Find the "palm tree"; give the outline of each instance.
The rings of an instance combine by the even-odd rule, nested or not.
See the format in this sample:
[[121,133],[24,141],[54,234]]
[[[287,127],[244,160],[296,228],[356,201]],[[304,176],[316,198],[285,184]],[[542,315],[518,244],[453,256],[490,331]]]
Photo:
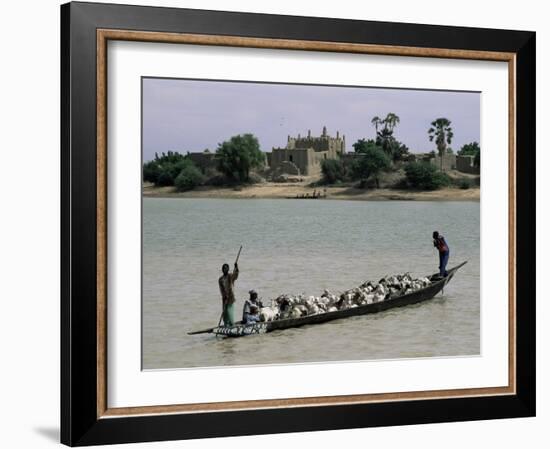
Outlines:
[[[372,118],[371,123],[375,126],[376,130],[376,141],[378,145],[382,147],[387,154],[393,159],[394,155],[394,149],[396,146],[396,142],[393,136],[393,132],[396,125],[400,120],[398,116],[395,113],[389,112],[383,120],[376,116]],[[379,128],[380,125],[384,125],[379,132]]]
[[446,118],[439,118],[431,122],[431,126],[428,132],[430,141],[435,140],[439,155],[440,159],[440,170],[443,171],[443,157],[447,148],[447,144],[451,144],[453,136],[453,132],[451,126],[451,121]]
[[376,132],[378,135],[378,127],[383,121],[377,116],[376,116],[372,118],[371,123],[374,127],[375,125]]
[[400,118],[394,113],[390,112],[383,121],[386,129],[389,129],[390,133],[393,133],[393,131],[396,125],[400,122]]

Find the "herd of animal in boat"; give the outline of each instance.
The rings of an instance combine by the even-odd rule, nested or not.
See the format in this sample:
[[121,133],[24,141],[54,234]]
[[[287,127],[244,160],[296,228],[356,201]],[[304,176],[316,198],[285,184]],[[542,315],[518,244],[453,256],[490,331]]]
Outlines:
[[368,281],[355,288],[346,291],[337,296],[326,289],[320,297],[313,296],[284,294],[272,300],[270,305],[259,309],[259,320],[263,322],[281,319],[293,319],[316,314],[338,311],[380,302],[417,291],[430,285],[430,281],[427,277],[415,279],[408,273],[401,275],[386,276],[377,283]]

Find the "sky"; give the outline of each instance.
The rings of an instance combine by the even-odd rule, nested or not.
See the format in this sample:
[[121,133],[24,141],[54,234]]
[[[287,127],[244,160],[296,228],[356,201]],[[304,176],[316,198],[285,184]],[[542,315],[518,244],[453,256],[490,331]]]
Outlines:
[[320,135],[325,125],[329,135],[335,136],[337,130],[346,136],[346,151],[353,151],[352,144],[361,138],[375,138],[375,130],[371,123],[373,116],[385,117],[390,111],[400,116],[400,122],[394,130],[394,136],[409,147],[411,152],[427,152],[435,149],[435,142],[429,141],[427,132],[433,119],[446,116],[450,121],[455,135],[450,146],[456,151],[464,144],[480,140],[480,92],[439,91],[310,85],[278,84],[247,82],[144,78],[142,103],[143,135],[143,157],[145,161],[153,159],[155,152],[178,151],[182,153],[216,149],[218,144],[237,134],[252,133],[258,138],[262,151],[270,151],[274,147],[285,147],[288,136],[306,135],[309,129],[314,137]]

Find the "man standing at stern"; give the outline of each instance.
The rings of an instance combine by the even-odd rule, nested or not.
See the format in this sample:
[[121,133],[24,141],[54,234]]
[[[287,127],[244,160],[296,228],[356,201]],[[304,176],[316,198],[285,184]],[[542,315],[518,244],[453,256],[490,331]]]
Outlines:
[[447,275],[446,267],[449,257],[449,247],[444,238],[438,231],[433,231],[433,245],[438,249],[439,253],[439,268],[441,277],[446,277]]
[[234,305],[235,301],[234,290],[234,283],[238,277],[239,272],[237,263],[234,264],[234,270],[231,274],[229,271],[229,266],[226,262],[222,267],[222,271],[223,275],[219,278],[219,287],[222,298],[222,302],[223,314],[222,312],[224,326],[229,327],[234,325]]

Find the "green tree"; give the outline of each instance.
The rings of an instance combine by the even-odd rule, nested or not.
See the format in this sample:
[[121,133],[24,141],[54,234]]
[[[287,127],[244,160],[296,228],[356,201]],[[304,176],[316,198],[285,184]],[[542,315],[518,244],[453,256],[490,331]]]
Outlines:
[[400,122],[400,118],[394,113],[390,111],[383,120],[376,116],[370,122],[375,126],[376,134],[376,144],[382,148],[391,159],[395,161],[403,158],[408,151],[407,147],[396,140],[393,134],[396,126]]
[[265,156],[260,149],[258,139],[252,134],[235,135],[219,145],[216,152],[218,161],[218,170],[230,178],[237,180],[241,182],[245,182],[249,180],[250,171],[254,168],[262,166],[265,160]]
[[440,158],[440,171],[443,171],[443,157],[447,148],[447,144],[451,144],[453,136],[453,131],[451,127],[451,121],[446,118],[438,118],[432,122],[431,121],[431,126],[428,131],[429,139],[431,141],[435,140],[438,151]]
[[363,184],[370,178],[375,180],[377,188],[380,188],[379,180],[379,176],[382,171],[388,169],[391,165],[391,158],[385,153],[383,149],[372,140],[367,140],[361,139],[353,145],[355,152],[359,155],[352,166],[352,170],[354,177],[361,180]]
[[344,165],[342,161],[338,159],[324,159],[321,164],[321,168],[323,176],[323,180],[325,183],[332,184],[336,182],[344,180],[346,176],[346,171]]
[[438,172],[435,166],[428,162],[410,162],[405,167],[405,171],[407,182],[411,187],[424,190],[435,190],[440,188],[449,184],[450,181],[449,176],[442,172]]
[[480,147],[478,143],[479,142],[473,142],[469,143],[462,146],[458,153],[458,155],[467,155],[474,156],[474,164],[477,168],[478,167],[480,166]]
[[191,190],[196,187],[200,185],[204,182],[204,177],[200,170],[189,160],[187,160],[188,163],[184,166],[178,175],[175,179],[174,183],[178,191],[182,191]]
[[478,142],[474,142],[476,141],[463,145],[457,154],[461,156],[469,155],[474,156],[479,152],[480,152],[480,148]]
[[393,136],[393,132],[387,128],[383,128],[377,133],[376,144],[380,146],[389,157],[393,158],[394,151],[398,144]]

